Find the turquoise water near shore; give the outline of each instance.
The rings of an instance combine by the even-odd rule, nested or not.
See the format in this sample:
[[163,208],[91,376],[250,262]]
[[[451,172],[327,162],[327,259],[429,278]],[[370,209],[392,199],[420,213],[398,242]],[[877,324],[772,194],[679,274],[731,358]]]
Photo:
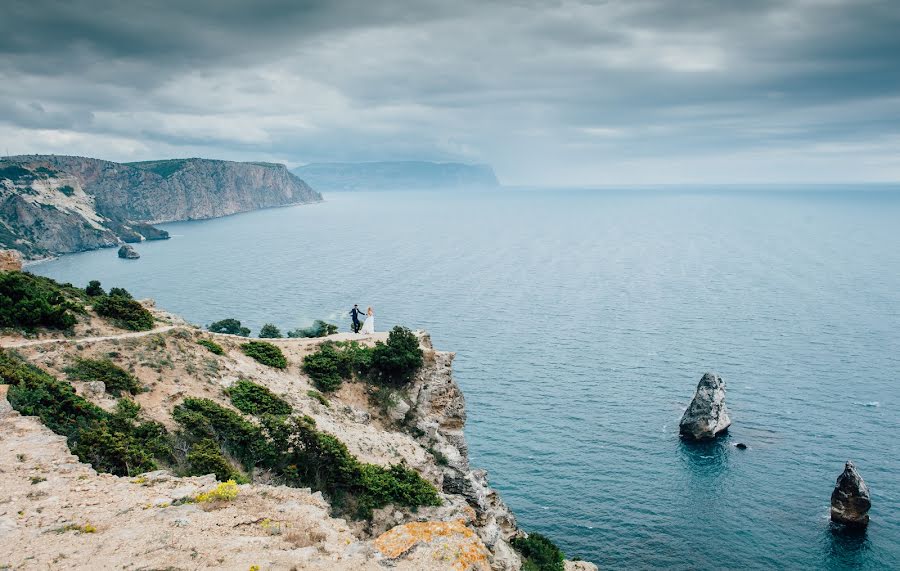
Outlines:
[[[325,317],[348,329],[346,313],[354,303],[376,307],[378,330],[398,324],[430,330],[437,348],[456,351],[455,372],[467,398],[469,440],[473,464],[485,468],[525,528],[550,535],[570,555],[594,561],[607,569],[886,569],[900,565],[900,251],[900,189],[815,189],[504,190],[493,192],[397,192],[332,194],[321,204],[268,210],[208,221],[165,224],[172,240],[139,244],[140,261],[118,260],[115,250],[89,252],[31,266],[33,272],[82,285],[92,278],[123,287],[201,325],[233,315],[256,331],[267,321],[288,329]],[[726,379],[733,426],[728,438],[708,445],[687,445],[678,438],[677,423],[702,373],[715,369]],[[863,536],[834,535],[828,521],[829,496],[847,458],[855,461],[872,492],[871,525]]]

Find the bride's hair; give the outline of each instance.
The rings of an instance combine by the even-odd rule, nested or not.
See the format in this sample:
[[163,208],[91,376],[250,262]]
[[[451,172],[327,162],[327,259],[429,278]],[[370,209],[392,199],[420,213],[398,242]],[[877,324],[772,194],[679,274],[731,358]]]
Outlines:
[[367,310],[367,314],[372,315],[374,315],[374,312],[372,307],[370,305]]

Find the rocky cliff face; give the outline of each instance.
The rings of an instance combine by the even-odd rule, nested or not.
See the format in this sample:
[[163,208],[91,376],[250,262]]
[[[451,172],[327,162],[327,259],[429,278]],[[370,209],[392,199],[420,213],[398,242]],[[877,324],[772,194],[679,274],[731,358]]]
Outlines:
[[[516,571],[523,563],[508,541],[521,532],[512,513],[488,482],[486,472],[470,466],[464,428],[466,417],[464,397],[452,374],[453,353],[434,350],[427,334],[419,335],[426,364],[386,410],[369,398],[365,383],[347,382],[322,402],[300,364],[325,339],[269,339],[284,352],[289,365],[284,371],[261,365],[241,352],[242,337],[204,332],[144,302],[157,318],[157,328],[143,333],[121,333],[90,313],[80,316],[70,339],[58,333],[30,340],[12,336],[0,337],[0,344],[59,379],[67,379],[66,368],[78,357],[109,358],[134,374],[146,389],[134,396],[144,416],[175,431],[172,410],[187,397],[204,397],[231,408],[226,390],[242,378],[261,384],[290,403],[296,414],[311,417],[319,429],[340,439],[360,461],[384,466],[403,463],[431,482],[440,493],[441,506],[412,509],[389,505],[375,511],[371,520],[338,519],[321,493],[275,485],[264,477],[241,486],[235,500],[210,506],[184,501],[216,485],[212,476],[181,478],[162,471],[130,478],[99,474],[70,454],[64,438],[53,433],[36,418],[20,417],[4,400],[6,386],[0,384],[0,486],[0,552],[11,554],[3,563],[22,568],[108,568],[128,566],[144,568],[314,569],[347,570],[392,568],[397,570]],[[68,379],[80,395],[106,410],[113,410],[117,400],[86,381]],[[224,353],[214,356],[196,342],[213,337]],[[367,345],[386,338],[385,334],[355,338]],[[597,570],[592,564],[569,564],[566,569]],[[347,340],[350,334],[338,334],[328,339]]]
[[0,246],[17,249],[28,259],[117,245],[122,242],[135,242],[147,239],[165,239],[168,234],[153,227],[153,223],[218,217],[263,208],[319,201],[322,197],[282,165],[263,163],[245,163],[200,159],[182,159],[125,164],[82,157],[41,155],[8,157],[0,163]]

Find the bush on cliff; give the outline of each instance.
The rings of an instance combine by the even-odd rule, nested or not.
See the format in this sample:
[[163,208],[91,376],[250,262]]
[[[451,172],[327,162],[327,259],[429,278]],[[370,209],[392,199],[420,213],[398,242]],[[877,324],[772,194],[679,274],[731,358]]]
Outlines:
[[287,336],[293,338],[314,338],[323,337],[335,334],[339,331],[336,325],[325,322],[321,320],[316,320],[311,327],[303,328],[298,328],[287,332]]
[[101,282],[96,280],[90,280],[85,290],[86,294],[91,297],[97,297],[106,295],[101,285]]
[[116,287],[110,288],[110,290],[108,295],[114,297],[123,297],[129,299],[133,299],[133,296],[124,288]]
[[378,383],[399,386],[409,383],[423,364],[424,360],[418,339],[407,327],[395,326],[391,331],[386,343],[377,342],[371,356],[370,376]]
[[132,374],[118,366],[108,359],[98,359],[76,358],[75,364],[64,369],[70,379],[82,381],[101,381],[105,383],[106,392],[118,397],[123,391],[132,394],[140,393],[141,388],[137,379]]
[[248,483],[248,479],[231,465],[216,442],[208,438],[199,441],[191,447],[186,457],[187,467],[184,475],[195,476],[200,476],[208,474],[214,474],[217,480],[224,482],[233,480],[237,483]]
[[66,436],[69,448],[80,460],[91,464],[96,470],[126,476],[156,469],[158,461],[169,462],[172,457],[171,443],[163,426],[155,422],[137,421],[140,406],[128,399],[121,399],[113,413],[105,411],[76,394],[71,384],[56,379],[44,371],[20,360],[6,352],[0,352],[0,375],[4,383],[10,384],[7,398],[13,408],[23,415],[39,417],[44,424],[55,433]]
[[223,333],[241,336],[248,338],[251,332],[250,329],[242,326],[240,321],[232,318],[228,318],[213,323],[208,326],[208,331],[216,333]]
[[81,306],[67,299],[65,288],[50,279],[40,277],[24,272],[0,272],[0,327],[8,327],[29,330],[39,327],[45,327],[57,329],[69,329],[77,322],[74,313],[84,311]]
[[262,364],[276,368],[283,369],[287,368],[287,360],[280,348],[270,343],[261,341],[252,341],[241,345],[241,350],[248,356]]
[[151,330],[154,325],[153,315],[137,301],[120,295],[99,297],[94,301],[93,308],[97,314],[110,320],[119,327],[136,331]]
[[523,556],[523,571],[564,571],[564,554],[550,539],[538,533],[530,533],[527,538],[516,537],[511,540],[511,545]]
[[217,355],[224,355],[224,349],[218,344],[210,340],[201,339],[197,341],[198,344],[207,348],[211,352]]
[[261,327],[259,334],[259,338],[281,338],[282,336],[281,332],[278,327],[270,323],[266,323]]
[[316,351],[304,357],[303,364],[303,370],[313,381],[320,390],[327,392],[337,390],[340,386],[343,380],[349,380],[355,375],[362,378],[368,374],[373,349],[361,345],[355,341],[347,342],[326,341],[319,346]]
[[226,391],[234,406],[239,410],[247,414],[256,415],[270,414],[275,415],[287,415],[293,412],[291,405],[271,392],[265,387],[247,380],[240,380]]

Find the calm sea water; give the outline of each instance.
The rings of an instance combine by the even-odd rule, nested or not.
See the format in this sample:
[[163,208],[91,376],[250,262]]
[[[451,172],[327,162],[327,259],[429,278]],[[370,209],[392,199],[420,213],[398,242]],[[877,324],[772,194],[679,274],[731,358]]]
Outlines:
[[[328,195],[324,204],[269,210],[215,220],[165,225],[173,240],[138,245],[140,261],[119,261],[114,250],[93,251],[33,266],[32,271],[82,285],[91,279],[122,286],[202,325],[233,315],[256,330],[267,321],[289,329],[324,317],[348,326],[345,314],[354,303],[375,306],[379,330],[398,323],[431,331],[437,348],[457,351],[456,375],[466,394],[469,414],[468,433],[474,464],[486,468],[525,528],[551,535],[568,554],[595,561],[606,569],[880,569],[900,566],[900,191],[832,190],[501,191],[486,193],[393,193]],[[713,444],[693,447],[680,442],[676,425],[703,372],[715,369],[726,378],[733,425],[729,438]],[[847,458],[855,460],[872,492],[871,525],[862,537],[835,536],[829,529],[828,506],[833,483]]]

